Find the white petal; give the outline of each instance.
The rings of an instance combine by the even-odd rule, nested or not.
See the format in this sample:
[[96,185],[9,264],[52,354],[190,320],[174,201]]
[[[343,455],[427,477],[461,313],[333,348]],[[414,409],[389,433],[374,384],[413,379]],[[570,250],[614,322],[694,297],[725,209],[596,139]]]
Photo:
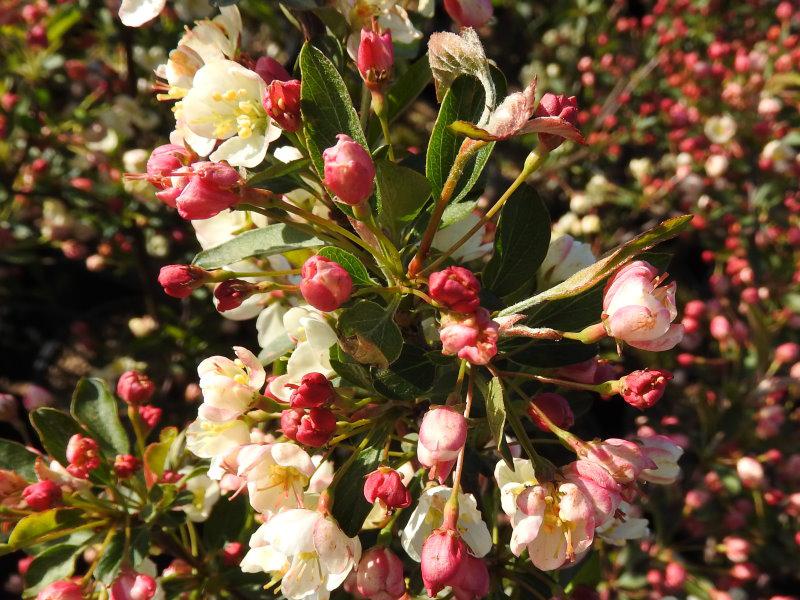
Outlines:
[[295,556],[289,569],[282,579],[281,584],[281,590],[284,595],[291,600],[297,600],[308,597],[321,586],[323,580],[319,562],[316,558],[312,558],[304,559],[299,556]]
[[217,162],[225,160],[232,166],[239,166],[249,168],[253,168],[262,163],[268,150],[269,141],[264,135],[253,134],[246,138],[237,135],[226,140],[209,156],[210,160]]
[[123,0],[119,10],[119,16],[123,24],[130,27],[138,27],[158,16],[165,7],[166,0]]

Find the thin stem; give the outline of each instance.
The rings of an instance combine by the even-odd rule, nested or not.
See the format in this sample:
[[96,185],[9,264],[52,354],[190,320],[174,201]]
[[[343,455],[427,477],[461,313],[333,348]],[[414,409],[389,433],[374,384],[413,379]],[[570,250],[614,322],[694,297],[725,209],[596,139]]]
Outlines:
[[422,238],[417,252],[409,264],[407,276],[412,279],[421,271],[423,263],[429,251],[445,210],[455,191],[456,187],[467,164],[477,150],[486,145],[486,143],[467,138],[463,141],[443,187],[441,194],[436,203]]
[[141,457],[144,457],[146,437],[146,435],[143,430],[143,424],[137,408],[131,405],[132,406],[128,406],[127,414],[132,426],[135,436],[138,450]]
[[430,265],[421,272],[423,275],[431,272],[461,246],[468,241],[494,217],[502,208],[507,201],[524,181],[543,164],[548,156],[548,151],[537,148],[529,154],[522,170],[515,180],[497,201],[471,229],[452,245],[439,257]]
[[87,584],[98,565],[106,550],[116,530],[112,527],[108,531],[97,553],[96,557],[83,577],[81,581],[84,586]]

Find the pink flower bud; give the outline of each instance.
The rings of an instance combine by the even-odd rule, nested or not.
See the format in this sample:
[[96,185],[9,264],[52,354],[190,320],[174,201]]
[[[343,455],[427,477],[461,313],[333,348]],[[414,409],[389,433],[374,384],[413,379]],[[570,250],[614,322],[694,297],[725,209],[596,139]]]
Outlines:
[[725,317],[721,315],[717,315],[711,319],[709,326],[710,333],[713,338],[719,341],[725,341],[729,339],[731,335],[731,326],[729,320]]
[[240,197],[233,189],[241,183],[240,175],[233,167],[221,162],[200,162],[192,164],[188,182],[174,201],[180,217],[189,220],[197,220],[210,218],[238,203]]
[[470,27],[477,28],[482,26],[493,16],[493,9],[491,0],[444,0],[444,7],[450,18],[454,21],[461,27]]
[[89,472],[100,466],[99,447],[96,441],[91,438],[79,434],[75,434],[69,439],[66,451],[66,457],[69,463],[66,470],[73,476],[80,479],[84,479],[88,478]]
[[31,564],[35,558],[34,556],[26,556],[20,559],[17,563],[17,570],[20,575],[24,576],[27,572]]
[[661,286],[664,276],[654,267],[645,261],[635,261],[618,270],[609,280],[604,291],[602,320],[606,331],[610,336],[643,350],[658,351],[671,349],[683,338],[683,325],[672,323],[678,314],[675,304],[675,294],[676,286],[674,282],[666,286]]
[[754,458],[745,456],[738,460],[736,466],[736,470],[740,480],[745,487],[752,489],[757,489],[763,486],[765,479],[764,471],[762,465]]
[[[542,411],[553,424],[562,429],[569,429],[574,423],[574,414],[567,400],[559,394],[550,392],[545,392],[539,394],[533,398],[531,402]],[[549,432],[550,430],[546,423],[542,420],[536,412],[529,408],[528,414],[539,429],[545,432]]]
[[478,296],[480,289],[480,284],[471,271],[460,266],[452,266],[440,271],[430,274],[428,281],[429,293],[432,298],[449,309],[461,313],[473,313],[480,307],[480,301]]
[[55,402],[53,395],[47,390],[44,388],[35,384],[26,384],[22,396],[22,402],[25,409],[30,412],[38,408],[43,407],[52,406]]
[[145,574],[128,570],[121,573],[113,583],[110,590],[110,600],[149,600],[154,597],[157,591],[157,585],[155,580],[151,577]]
[[[558,117],[575,127],[577,123],[579,113],[576,96],[568,97],[564,95],[556,95],[549,92],[543,95],[535,112],[535,117]],[[565,138],[552,134],[545,134],[539,134],[539,142],[547,149],[551,151],[560,146]]]
[[403,570],[403,563],[389,548],[377,546],[367,550],[362,556],[356,571],[356,591],[363,596],[372,600],[400,600],[406,592]]
[[215,289],[214,296],[217,301],[217,310],[222,312],[238,308],[248,298],[259,290],[258,286],[249,282],[239,279],[230,279],[220,283]]
[[163,409],[150,405],[138,406],[139,415],[148,427],[149,429],[153,429],[160,421],[163,413]]
[[288,132],[297,131],[300,127],[301,119],[300,100],[301,82],[295,79],[287,81],[274,80],[267,86],[263,100],[263,106],[268,115],[284,130]]
[[357,67],[368,88],[375,90],[379,90],[383,88],[389,79],[394,63],[394,52],[391,31],[387,30],[381,33],[366,28],[361,30],[361,36],[357,54]]
[[36,597],[39,600],[83,600],[84,596],[81,586],[73,581],[67,580],[62,580],[51,584],[40,591]]
[[129,454],[127,455],[117,455],[113,466],[115,474],[121,479],[126,479],[132,476],[141,466],[141,461],[134,456]]
[[306,260],[301,270],[302,280],[300,286],[301,293],[309,304],[321,311],[327,312],[335,310],[348,300],[352,291],[353,284],[349,273],[338,263],[322,256],[316,255]]
[[118,380],[116,388],[117,395],[127,404],[136,406],[146,404],[152,397],[155,391],[155,384],[147,375],[134,370],[130,370],[123,373]]
[[450,529],[437,529],[424,542],[421,553],[421,572],[424,585],[429,596],[434,597],[445,587],[449,586],[454,582],[463,562],[469,553],[466,545],[462,540],[457,531]]
[[467,430],[467,421],[461,413],[447,406],[434,406],[424,416],[419,429],[419,442],[417,448],[418,460],[425,466],[431,468],[430,477],[438,479],[441,484],[448,476],[460,451],[466,442]]
[[455,578],[451,585],[453,589],[455,600],[478,600],[486,597],[489,592],[489,588],[490,580],[488,570],[484,560],[467,553]]
[[[156,194],[160,199],[174,206],[174,200],[183,188],[186,182],[182,177],[174,175],[176,171],[188,166],[194,157],[193,153],[182,146],[174,144],[166,144],[157,147],[153,150],[146,164],[146,178],[152,185],[165,194]],[[171,197],[172,202],[168,202]]]
[[184,298],[189,296],[195,290],[211,279],[208,272],[201,268],[193,265],[187,265],[175,264],[162,267],[159,272],[158,281],[167,295],[177,298]]
[[451,313],[445,314],[442,318],[439,334],[443,345],[442,353],[446,355],[455,355],[476,365],[487,365],[497,352],[498,324],[490,318],[489,313],[486,309],[479,307],[474,314],[467,316]]
[[622,378],[621,395],[626,402],[637,409],[642,410],[653,407],[663,395],[668,381],[672,379],[672,374],[664,370],[652,369],[645,369],[632,372]]
[[291,80],[291,76],[281,63],[271,57],[265,56],[261,56],[257,61],[254,69],[257,74],[261,76],[264,81],[268,84],[274,80],[283,81]]
[[317,372],[312,372],[303,376],[300,383],[291,394],[290,399],[291,408],[319,408],[331,402],[334,398],[334,394],[333,387],[329,380],[322,374]]
[[388,467],[382,466],[368,475],[365,481],[364,488],[364,495],[366,500],[372,505],[378,499],[384,507],[390,509],[405,508],[411,505],[411,497],[409,491],[403,482],[402,476],[396,471]]
[[793,363],[800,357],[800,345],[792,342],[787,342],[779,345],[775,350],[775,361],[776,361],[782,364]]
[[283,411],[281,417],[281,429],[288,438],[310,447],[320,447],[325,445],[331,438],[336,428],[336,418],[328,408],[312,408],[307,411],[300,409],[294,408]]
[[727,536],[721,541],[727,558],[734,563],[746,562],[749,558],[750,544],[746,539],[736,536]]
[[672,561],[666,565],[664,576],[664,585],[668,590],[677,591],[683,589],[687,578],[686,568],[678,562]]
[[35,511],[43,511],[51,508],[57,504],[62,499],[62,493],[60,487],[52,481],[48,480],[44,480],[26,487],[22,492],[22,497],[30,508]]
[[242,543],[238,542],[227,542],[222,549],[222,560],[225,565],[230,566],[235,566],[239,564],[244,554],[244,547]]
[[369,153],[359,144],[345,134],[337,134],[337,144],[323,151],[324,169],[324,183],[338,198],[341,202],[354,206],[359,205],[370,197],[374,188],[375,166]]

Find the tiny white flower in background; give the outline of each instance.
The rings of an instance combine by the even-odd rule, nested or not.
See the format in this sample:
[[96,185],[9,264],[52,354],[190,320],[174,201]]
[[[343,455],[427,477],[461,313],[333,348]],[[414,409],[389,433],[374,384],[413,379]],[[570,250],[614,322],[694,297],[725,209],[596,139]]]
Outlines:
[[237,454],[238,476],[246,480],[250,503],[256,511],[268,515],[280,512],[285,509],[303,507],[303,493],[314,471],[314,465],[308,454],[300,447],[291,443],[275,443],[273,444],[252,444],[242,447]]
[[704,166],[706,172],[708,176],[714,178],[721,177],[727,170],[729,162],[727,156],[715,154],[708,157]]
[[781,173],[785,172],[789,169],[797,154],[793,148],[783,140],[772,140],[765,145],[761,153],[761,157],[771,162],[775,171]]
[[269,383],[269,391],[281,401],[288,402],[292,390],[286,387],[287,384],[298,384],[303,376],[312,372],[318,372],[328,377],[334,376],[329,357],[330,347],[337,342],[337,336],[325,317],[318,311],[306,305],[289,309],[283,316],[283,323],[288,337],[297,343],[287,363],[287,372]]
[[640,182],[641,182],[652,174],[653,168],[652,161],[648,158],[644,157],[642,158],[631,159],[629,163],[629,168],[634,177]]
[[186,441],[187,447],[192,453],[201,458],[212,458],[224,455],[236,448],[250,442],[250,429],[243,421],[235,420],[220,422],[198,418],[187,427]]
[[[481,220],[477,215],[471,213],[464,218],[437,231],[432,242],[432,247],[437,250],[443,251],[448,249],[451,245],[455,243]],[[491,242],[483,243],[485,229],[480,229],[450,256],[457,262],[468,262],[486,256],[491,250],[493,246]]]
[[779,113],[783,106],[781,101],[777,98],[771,96],[761,97],[758,106],[758,112],[760,116],[773,117]]
[[196,72],[190,89],[181,103],[181,117],[192,132],[200,136],[225,141],[208,157],[213,161],[226,160],[230,165],[251,168],[258,166],[265,158],[269,143],[280,136],[281,130],[271,122],[262,105],[262,99],[266,86],[261,76],[233,61],[218,59],[203,66]]
[[233,360],[220,356],[207,357],[198,365],[199,385],[203,393],[203,402],[198,411],[200,418],[215,421],[227,421],[237,418],[248,409],[266,381],[265,370],[255,355],[247,349],[238,346],[233,348],[238,359]]
[[[423,491],[413,512],[401,534],[401,543],[408,556],[420,563],[423,543],[431,533],[442,525],[444,507],[451,494],[451,488],[444,486],[437,486]],[[471,494],[459,493],[459,515],[456,527],[475,557],[484,557],[492,548],[492,538],[487,526],[483,521],[475,499]]]
[[639,516],[640,512],[637,508],[623,501],[618,508],[617,513],[622,513],[624,518],[615,517],[607,521],[596,529],[596,533],[605,541],[613,545],[622,546],[631,540],[641,539],[650,536],[650,531],[648,525],[648,520]]
[[290,600],[328,600],[331,591],[339,587],[359,562],[361,554],[361,545],[358,537],[348,538],[332,518],[315,511],[304,509],[292,509],[275,515],[255,532],[250,540],[250,549],[239,566],[246,573],[264,572],[270,574],[274,582],[280,580],[281,593]]
[[594,204],[590,198],[584,193],[575,193],[570,199],[570,210],[574,213],[579,214],[584,214],[590,211],[594,206]]
[[567,212],[559,218],[559,219],[553,226],[553,232],[556,234],[570,234],[574,236],[579,236],[581,233],[581,222],[579,217],[575,213]]
[[[186,513],[189,520],[193,522],[203,522],[207,520],[214,506],[220,497],[220,489],[218,483],[207,476],[200,474],[193,477],[187,480],[185,489],[192,494],[192,499],[191,503],[180,506],[179,509]],[[184,474],[189,470],[183,470],[179,473]]]
[[166,0],[122,0],[119,10],[119,17],[123,24],[130,27],[138,27],[157,17],[163,10],[166,4]]
[[594,263],[596,259],[589,244],[577,241],[569,235],[563,234],[553,238],[550,242],[546,256],[539,268],[537,276],[537,288],[541,290],[548,289],[564,281],[582,269]]
[[580,223],[581,229],[581,233],[585,235],[590,234],[596,233],[600,231],[601,224],[600,217],[595,214],[590,214],[582,217]]
[[704,132],[707,138],[712,142],[718,144],[725,144],[733,139],[737,131],[737,127],[736,122],[732,116],[728,114],[710,117],[706,122],[704,126]]

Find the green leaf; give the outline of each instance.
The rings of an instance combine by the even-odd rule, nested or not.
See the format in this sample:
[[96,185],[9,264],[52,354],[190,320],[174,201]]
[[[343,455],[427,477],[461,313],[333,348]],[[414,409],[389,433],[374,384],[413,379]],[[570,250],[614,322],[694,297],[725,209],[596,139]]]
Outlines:
[[99,560],[96,568],[94,574],[95,579],[107,585],[112,583],[119,573],[122,567],[125,556],[126,545],[125,542],[125,530],[121,528],[113,533],[111,539]]
[[148,488],[153,487],[163,473],[165,469],[166,462],[171,448],[178,435],[178,430],[174,427],[166,427],[161,431],[159,441],[148,445],[145,450],[143,458],[143,468],[146,484]]
[[374,390],[371,375],[368,369],[360,364],[353,361],[338,345],[333,345],[330,350],[330,359],[331,365],[334,370],[344,381],[370,391]]
[[29,515],[19,521],[9,536],[8,545],[14,549],[19,549],[42,542],[45,535],[52,540],[60,536],[55,533],[62,530],[66,536],[69,530],[86,523],[85,513],[81,509],[54,508],[52,509]]
[[338,327],[341,334],[340,340],[346,352],[362,363],[375,364],[384,368],[395,361],[400,355],[403,344],[403,339],[400,329],[393,320],[394,311],[368,300],[360,300],[353,306],[343,311],[338,319]]
[[536,272],[547,254],[550,238],[550,218],[546,206],[533,188],[523,184],[509,198],[502,210],[494,242],[494,254],[483,272],[482,285],[498,296],[505,297],[520,291],[528,294],[533,286]]
[[132,560],[131,567],[135,569],[148,557],[150,549],[150,531],[147,526],[143,525],[132,529],[130,543]]
[[437,367],[427,359],[425,350],[409,344],[405,344],[399,358],[391,365],[384,369],[378,369],[374,371],[375,386],[377,390],[387,396],[405,400],[414,400],[424,395],[433,385]]
[[563,282],[547,290],[500,311],[499,316],[503,316],[521,312],[527,310],[544,302],[574,296],[590,289],[619,268],[629,262],[637,255],[664,241],[676,236],[688,227],[692,215],[683,215],[669,219],[652,229],[636,237],[612,251],[592,265],[583,269]]
[[216,503],[208,519],[203,526],[203,542],[206,550],[213,551],[222,548],[226,542],[239,540],[248,518],[248,503],[246,495],[240,495],[233,499],[222,498]]
[[352,139],[368,149],[367,142],[345,83],[336,68],[322,52],[307,42],[301,50],[299,60],[301,75],[301,108],[308,149],[315,168],[319,174],[323,173],[322,151],[336,144],[336,135],[342,133],[349,135]]
[[[485,107],[485,94],[482,85],[474,78],[467,76],[460,76],[453,84],[445,96],[430,138],[426,158],[426,175],[433,188],[434,196],[439,196],[463,141],[462,137],[455,134],[449,129],[449,125],[457,120],[465,120],[476,121]],[[466,196],[476,183],[492,152],[494,144],[489,143],[478,151],[468,162],[451,199],[451,204],[456,203]]]
[[128,454],[130,449],[128,436],[119,418],[118,405],[116,398],[112,395],[103,381],[96,378],[83,378],[78,382],[72,398],[71,413],[108,452],[112,457],[118,454]]
[[368,271],[360,260],[352,254],[336,247],[326,246],[319,251],[318,254],[336,262],[344,268],[350,275],[354,284],[358,285],[373,286],[378,284],[370,276]]
[[354,537],[360,530],[366,517],[372,508],[363,495],[364,478],[380,465],[382,452],[385,439],[391,428],[391,422],[385,422],[370,432],[366,446],[360,451],[336,485],[332,513],[341,528],[347,536]]
[[501,382],[498,377],[493,377],[488,384],[485,396],[487,420],[494,440],[498,450],[504,440],[504,431],[506,420],[506,411],[504,401],[504,390]]
[[246,258],[254,256],[266,256],[279,254],[298,249],[325,245],[322,240],[301,230],[286,224],[278,223],[245,232],[226,242],[198,253],[192,263],[205,269],[214,269],[235,263]]
[[575,590],[578,585],[584,585],[594,589],[601,580],[602,574],[599,553],[595,550],[573,570],[571,569],[563,574],[560,580],[563,586],[565,578],[569,582],[565,588],[565,592],[569,593]]
[[40,554],[31,562],[25,575],[26,593],[32,595],[37,593],[43,588],[52,583],[72,576],[75,568],[75,560],[84,547],[83,545],[65,544],[59,544],[49,548]]
[[431,191],[431,187],[426,177],[413,169],[386,161],[381,160],[376,163],[377,173],[377,183],[380,194],[380,204],[378,208],[379,220],[392,234],[396,239],[403,226],[414,220],[429,198]]
[[30,451],[21,444],[5,439],[0,439],[0,469],[3,469],[15,472],[29,482],[35,482],[37,478],[34,468],[36,458],[36,454]]
[[43,407],[37,409],[30,414],[32,425],[37,432],[44,448],[51,457],[62,464],[68,464],[66,457],[66,448],[69,440],[74,434],[85,433],[79,424],[67,413],[48,407]]

